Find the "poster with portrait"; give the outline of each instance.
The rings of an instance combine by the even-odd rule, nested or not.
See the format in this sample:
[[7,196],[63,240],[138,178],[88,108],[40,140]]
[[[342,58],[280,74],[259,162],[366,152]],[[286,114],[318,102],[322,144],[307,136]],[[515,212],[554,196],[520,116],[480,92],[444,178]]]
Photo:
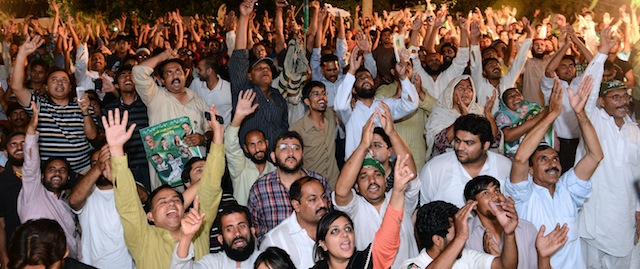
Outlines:
[[162,184],[168,184],[173,187],[182,185],[181,175],[185,163],[192,157],[203,157],[199,147],[189,147],[184,141],[185,135],[192,130],[189,118],[185,116],[166,121],[140,130],[140,135],[144,145],[146,155],[148,160],[157,173]]

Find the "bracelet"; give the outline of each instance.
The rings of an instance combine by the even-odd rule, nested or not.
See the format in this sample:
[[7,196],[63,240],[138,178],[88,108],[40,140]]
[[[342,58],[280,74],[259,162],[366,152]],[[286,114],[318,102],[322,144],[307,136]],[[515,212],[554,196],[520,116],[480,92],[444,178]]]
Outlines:
[[88,113],[86,114],[82,114],[83,117],[90,116],[92,115]]

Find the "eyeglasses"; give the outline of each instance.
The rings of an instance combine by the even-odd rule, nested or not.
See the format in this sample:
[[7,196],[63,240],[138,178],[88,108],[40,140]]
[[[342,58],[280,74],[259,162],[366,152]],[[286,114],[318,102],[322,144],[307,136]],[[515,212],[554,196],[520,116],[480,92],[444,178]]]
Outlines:
[[607,98],[611,98],[613,101],[618,102],[623,100],[625,101],[629,101],[631,98],[631,96],[627,94],[614,94],[616,95],[608,96],[607,97]]
[[297,151],[301,149],[301,146],[297,144],[286,144],[282,143],[284,144],[279,144],[278,147],[279,150],[283,151],[289,148],[294,151]]
[[373,142],[370,147],[377,149],[388,148],[388,146],[382,143],[378,142]]

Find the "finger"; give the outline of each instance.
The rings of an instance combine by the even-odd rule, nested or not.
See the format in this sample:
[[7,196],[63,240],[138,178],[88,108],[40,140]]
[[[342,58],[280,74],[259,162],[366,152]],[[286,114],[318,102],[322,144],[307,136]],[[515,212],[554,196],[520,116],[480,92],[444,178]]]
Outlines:
[[196,195],[194,199],[193,205],[193,209],[197,212],[199,213],[199,206],[200,200],[199,195]]
[[542,238],[544,235],[546,229],[545,225],[541,225],[541,226],[538,232],[537,236],[538,238]]
[[[114,112],[113,110],[109,110],[108,113],[108,119],[109,125],[107,126],[113,127],[115,125],[114,118]],[[115,112],[119,114],[119,109],[117,108],[116,107]]]

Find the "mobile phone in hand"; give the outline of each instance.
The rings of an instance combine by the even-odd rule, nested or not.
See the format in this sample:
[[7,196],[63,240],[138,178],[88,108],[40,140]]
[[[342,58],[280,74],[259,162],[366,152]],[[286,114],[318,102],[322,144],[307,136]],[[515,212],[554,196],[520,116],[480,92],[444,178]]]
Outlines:
[[[215,115],[215,119],[218,123],[223,124],[224,124],[224,120],[221,116],[217,115]],[[209,121],[211,121],[211,113],[209,112],[204,112],[204,114],[205,118]]]

